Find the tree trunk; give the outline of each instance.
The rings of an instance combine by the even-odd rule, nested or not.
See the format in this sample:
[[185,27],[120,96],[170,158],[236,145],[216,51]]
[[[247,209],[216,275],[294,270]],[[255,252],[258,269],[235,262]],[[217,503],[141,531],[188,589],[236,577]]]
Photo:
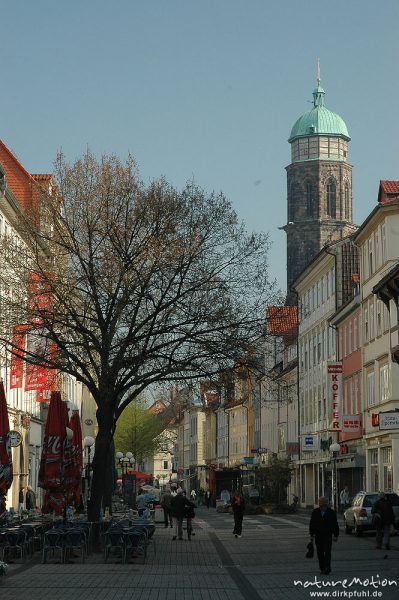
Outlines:
[[97,416],[98,430],[95,443],[95,451],[92,465],[93,469],[93,476],[91,488],[91,497],[88,506],[88,517],[89,521],[98,521],[100,517],[100,513],[103,499],[109,490],[107,483],[112,477],[111,467],[110,452],[114,429],[113,405],[109,402],[105,401],[98,407],[96,415]]

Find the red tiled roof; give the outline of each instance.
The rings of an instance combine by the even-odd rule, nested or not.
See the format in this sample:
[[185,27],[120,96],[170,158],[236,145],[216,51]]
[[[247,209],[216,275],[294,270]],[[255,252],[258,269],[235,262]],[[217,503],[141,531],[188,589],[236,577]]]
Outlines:
[[398,200],[399,196],[399,181],[391,180],[381,180],[380,185],[378,197],[378,202],[383,204]]
[[275,307],[268,307],[266,315],[267,321],[267,330],[270,335],[273,335],[285,337],[293,337],[296,335],[298,319],[297,318],[297,307],[287,306]]
[[48,175],[42,175],[34,176],[27,172],[14,154],[5,144],[1,139],[0,141],[0,163],[5,171],[6,181],[9,188],[22,209],[27,212],[32,211],[38,216],[38,208],[40,196],[40,190],[38,182],[43,182],[52,176]]

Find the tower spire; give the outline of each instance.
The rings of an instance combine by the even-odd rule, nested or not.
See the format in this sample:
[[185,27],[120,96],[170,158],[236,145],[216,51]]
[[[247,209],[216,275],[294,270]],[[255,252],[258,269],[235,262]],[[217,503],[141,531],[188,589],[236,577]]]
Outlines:
[[324,99],[325,93],[323,89],[320,84],[321,83],[320,70],[320,60],[318,57],[317,62],[317,86],[313,93],[313,95],[314,99],[313,104],[315,108],[318,107],[324,106]]

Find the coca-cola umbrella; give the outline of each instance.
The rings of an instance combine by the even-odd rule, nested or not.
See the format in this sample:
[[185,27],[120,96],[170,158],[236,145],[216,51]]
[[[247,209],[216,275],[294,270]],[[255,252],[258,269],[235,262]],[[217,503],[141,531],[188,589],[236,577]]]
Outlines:
[[82,433],[80,420],[78,410],[73,410],[69,423],[69,427],[73,434],[69,447],[67,465],[64,474],[68,498],[68,505],[78,508],[80,503],[81,492],[80,488],[83,463],[82,438]]
[[68,427],[68,412],[66,403],[61,400],[60,392],[52,392],[47,416],[43,446],[39,471],[38,485],[46,491],[42,511],[45,513],[54,512],[58,514],[63,514],[65,503],[65,494],[66,490],[65,481],[65,476],[66,460],[68,460],[68,444],[66,427]]
[[11,486],[13,479],[12,459],[8,413],[3,381],[0,378],[0,516],[6,509],[6,502],[5,498],[8,490]]

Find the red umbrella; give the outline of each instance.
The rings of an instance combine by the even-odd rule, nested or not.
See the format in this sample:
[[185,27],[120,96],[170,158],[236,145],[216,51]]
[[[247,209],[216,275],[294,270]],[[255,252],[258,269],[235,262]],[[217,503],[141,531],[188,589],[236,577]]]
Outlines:
[[0,380],[0,515],[4,512],[6,508],[5,496],[12,483],[13,479],[12,456],[9,432],[10,432],[7,406],[3,382],[4,381]]
[[59,514],[63,513],[65,501],[64,499],[65,489],[64,471],[66,467],[65,460],[67,457],[67,443],[66,428],[68,425],[68,413],[66,403],[61,400],[60,392],[52,392],[49,407],[47,418],[40,466],[39,471],[38,485],[46,490],[43,508],[42,511],[46,513],[54,511]]
[[68,504],[77,507],[79,506],[81,493],[80,490],[81,476],[83,464],[82,437],[81,425],[78,410],[74,410],[69,422],[69,427],[73,432],[73,436],[69,448],[68,467],[65,471],[65,483],[68,493]]

